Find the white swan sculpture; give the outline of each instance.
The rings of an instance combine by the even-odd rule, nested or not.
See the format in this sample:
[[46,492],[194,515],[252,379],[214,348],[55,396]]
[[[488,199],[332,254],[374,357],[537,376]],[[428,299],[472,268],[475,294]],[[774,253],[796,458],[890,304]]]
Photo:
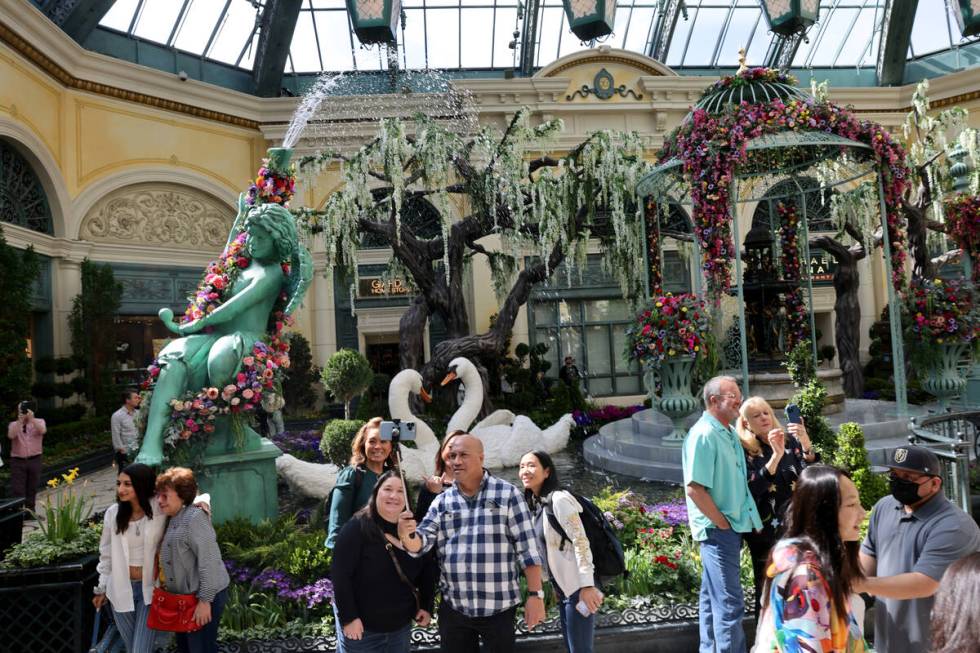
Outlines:
[[[568,442],[571,430],[575,423],[570,414],[565,414],[554,424],[542,431],[528,416],[514,414],[507,410],[497,410],[467,431],[480,439],[484,446],[484,465],[489,468],[516,466],[524,454],[533,450],[542,450],[552,454],[564,449]],[[463,385],[465,393],[463,402],[451,418],[447,431],[466,430],[478,415],[483,403],[484,389],[480,374],[472,362],[460,356],[450,361],[449,372],[442,383],[444,385],[458,378]]]
[[[413,415],[409,406],[409,393],[419,394],[427,402],[428,394],[424,392],[421,374],[412,369],[400,371],[392,380],[389,389],[389,408],[392,418],[416,423],[416,448],[401,446],[402,466],[409,481],[419,481],[426,476],[434,475],[434,459],[440,445],[431,428],[419,418]],[[315,463],[300,460],[289,454],[284,454],[276,459],[277,472],[287,483],[293,492],[311,498],[326,499],[334,487],[339,470],[336,465]]]
[[418,481],[435,473],[434,460],[440,444],[431,428],[421,419],[413,414],[409,405],[409,395],[415,393],[428,403],[429,398],[423,387],[423,378],[415,369],[407,369],[397,373],[390,383],[388,397],[389,411],[392,418],[405,422],[410,421],[416,423],[416,433],[415,448],[401,446],[402,467],[408,481]]

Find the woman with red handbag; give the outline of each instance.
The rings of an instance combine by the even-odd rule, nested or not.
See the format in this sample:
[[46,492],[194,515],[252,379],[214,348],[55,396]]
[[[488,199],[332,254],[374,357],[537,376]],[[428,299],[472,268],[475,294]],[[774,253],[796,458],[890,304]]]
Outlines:
[[176,632],[177,649],[182,653],[217,653],[218,626],[227,597],[229,579],[209,516],[203,510],[191,505],[197,492],[197,484],[191,469],[176,467],[167,470],[157,478],[156,487],[160,508],[169,520],[160,546],[159,563],[163,586],[155,590],[149,618],[150,628],[157,627]]

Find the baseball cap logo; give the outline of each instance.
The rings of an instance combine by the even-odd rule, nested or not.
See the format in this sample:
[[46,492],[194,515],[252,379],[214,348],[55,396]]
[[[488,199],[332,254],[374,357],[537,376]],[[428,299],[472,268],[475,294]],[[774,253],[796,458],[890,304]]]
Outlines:
[[894,458],[895,463],[903,463],[906,461],[908,454],[908,450],[904,448],[895,449]]

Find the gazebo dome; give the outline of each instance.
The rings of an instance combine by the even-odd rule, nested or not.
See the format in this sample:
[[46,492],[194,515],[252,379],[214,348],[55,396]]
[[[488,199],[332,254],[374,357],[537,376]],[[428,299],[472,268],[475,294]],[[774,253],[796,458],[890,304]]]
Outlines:
[[720,113],[730,106],[736,106],[744,102],[754,104],[770,102],[779,99],[787,102],[794,99],[804,100],[812,98],[809,94],[795,85],[796,81],[792,76],[777,70],[766,68],[742,68],[734,75],[723,78],[707,89],[695,105],[694,109],[702,109],[712,114]]

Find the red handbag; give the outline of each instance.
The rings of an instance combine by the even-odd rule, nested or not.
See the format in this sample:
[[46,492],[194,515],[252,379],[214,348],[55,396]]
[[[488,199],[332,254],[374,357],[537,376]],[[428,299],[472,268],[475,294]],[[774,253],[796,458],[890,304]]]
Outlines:
[[194,621],[194,614],[198,600],[195,594],[175,594],[158,587],[153,590],[152,601],[147,619],[147,626],[153,630],[182,633],[194,632],[202,628]]

